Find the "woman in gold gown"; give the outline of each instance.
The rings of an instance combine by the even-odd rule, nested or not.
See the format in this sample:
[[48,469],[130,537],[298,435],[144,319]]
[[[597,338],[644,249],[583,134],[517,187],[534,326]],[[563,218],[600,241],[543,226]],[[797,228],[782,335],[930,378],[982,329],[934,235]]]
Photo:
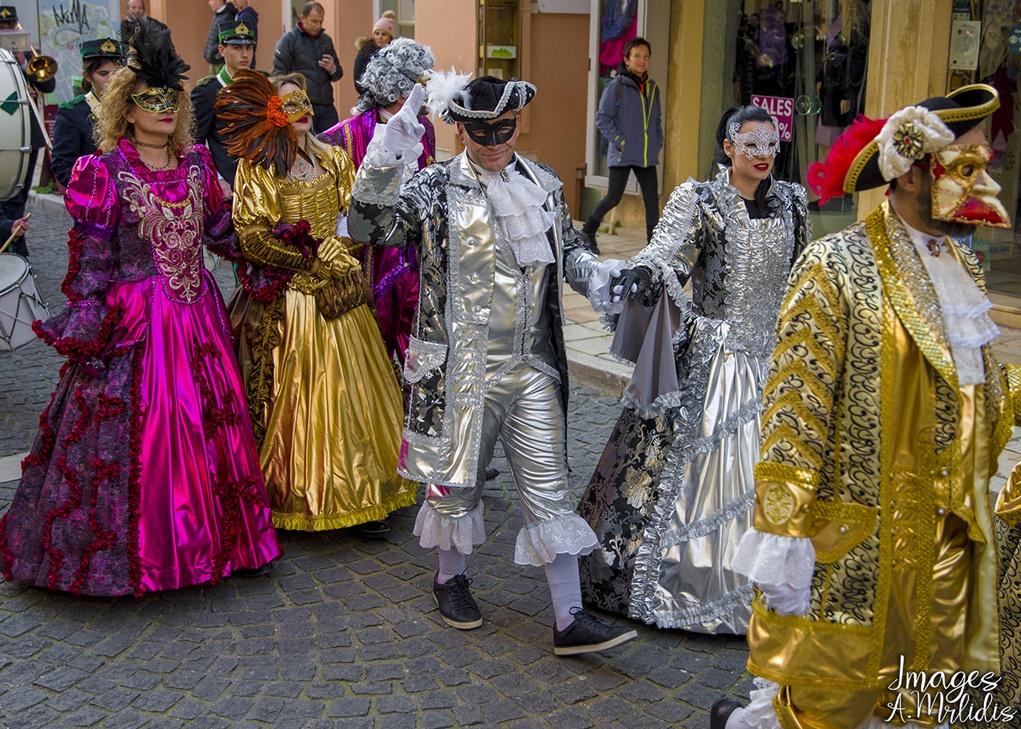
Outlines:
[[240,272],[242,284],[228,306],[238,345],[238,354],[275,524],[278,529],[323,530],[360,525],[365,536],[378,536],[389,529],[382,520],[389,512],[416,503],[416,486],[396,474],[402,422],[402,398],[371,308],[371,293],[355,255],[357,246],[346,236],[346,219],[354,173],[350,159],[341,148],[322,145],[310,133],[312,112],[300,73],[281,77],[274,84],[259,73],[242,71],[220,95],[216,106],[226,126],[229,151],[241,158],[235,182],[234,221],[248,266]]

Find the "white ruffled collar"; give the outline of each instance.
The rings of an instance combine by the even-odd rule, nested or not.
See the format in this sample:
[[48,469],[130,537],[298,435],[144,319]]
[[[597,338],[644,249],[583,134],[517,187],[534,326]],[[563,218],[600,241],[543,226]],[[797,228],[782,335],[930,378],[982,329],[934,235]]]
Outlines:
[[489,199],[498,231],[511,247],[518,265],[522,267],[552,264],[555,260],[547,233],[556,216],[545,207],[547,193],[517,170],[518,159],[516,153],[510,163],[500,172],[488,171],[469,161]]
[[993,305],[969,273],[950,249],[953,244],[944,236],[932,236],[913,228],[901,220],[928,273],[940,304],[943,319],[960,385],[985,383],[985,372],[981,347],[991,343],[1001,332],[988,314]]

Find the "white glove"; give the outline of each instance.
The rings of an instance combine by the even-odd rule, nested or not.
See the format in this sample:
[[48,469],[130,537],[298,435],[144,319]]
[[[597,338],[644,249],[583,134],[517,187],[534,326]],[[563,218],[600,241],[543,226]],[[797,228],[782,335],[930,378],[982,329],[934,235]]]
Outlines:
[[[418,121],[417,115],[425,97],[425,89],[419,84],[415,84],[400,110],[385,124],[382,137],[382,146],[385,151],[392,154],[400,161],[405,161],[418,157],[421,153],[422,147],[420,141],[425,132],[425,126]],[[406,156],[410,153],[411,157]]]

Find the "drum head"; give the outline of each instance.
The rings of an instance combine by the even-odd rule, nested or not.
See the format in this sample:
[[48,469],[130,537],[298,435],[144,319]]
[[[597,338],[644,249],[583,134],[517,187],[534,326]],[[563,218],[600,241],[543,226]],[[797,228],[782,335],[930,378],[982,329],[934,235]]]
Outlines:
[[29,268],[28,262],[24,258],[17,254],[11,253],[0,254],[0,294],[8,291],[17,286],[27,275]]
[[26,184],[31,184],[27,177],[31,143],[32,111],[24,74],[12,55],[7,51],[0,48],[0,200],[5,200],[21,192]]

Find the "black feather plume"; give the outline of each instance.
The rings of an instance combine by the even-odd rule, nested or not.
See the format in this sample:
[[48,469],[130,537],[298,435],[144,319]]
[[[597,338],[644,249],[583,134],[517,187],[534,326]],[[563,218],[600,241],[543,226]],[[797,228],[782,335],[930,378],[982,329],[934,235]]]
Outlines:
[[150,87],[158,88],[163,87],[183,90],[182,81],[188,78],[183,74],[191,68],[177,53],[173,44],[169,30],[154,23],[146,17],[137,22],[136,28],[130,43],[128,66],[136,75]]

